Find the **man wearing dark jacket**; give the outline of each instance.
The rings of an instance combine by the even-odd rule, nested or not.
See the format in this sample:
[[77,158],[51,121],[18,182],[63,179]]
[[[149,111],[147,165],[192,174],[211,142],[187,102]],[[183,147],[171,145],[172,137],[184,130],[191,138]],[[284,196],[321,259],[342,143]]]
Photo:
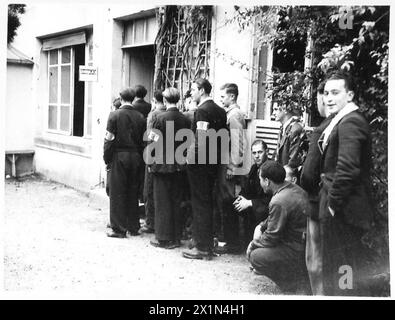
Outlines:
[[320,173],[321,153],[318,145],[318,141],[323,132],[330,122],[333,116],[328,117],[325,106],[323,102],[323,96],[325,83],[323,81],[319,86],[317,92],[317,108],[321,116],[325,118],[321,124],[313,130],[309,137],[309,146],[305,161],[302,169],[300,186],[308,193],[311,208],[307,223],[306,252],[306,264],[310,280],[311,289],[314,295],[323,295],[322,260],[322,250],[319,239],[320,232],[318,215],[319,211],[319,207]]
[[[136,96],[132,104],[135,110],[139,111],[144,117],[146,121],[149,113],[150,113],[151,109],[151,104],[145,101],[144,99],[147,93],[147,91],[145,87],[141,85],[135,85],[134,89]],[[140,172],[139,179],[140,182],[139,197],[140,202],[145,202],[144,192],[145,170],[141,170]]]
[[273,113],[275,120],[281,122],[281,126],[276,150],[274,155],[274,159],[278,162],[284,166],[287,165],[293,168],[298,168],[301,164],[301,159],[299,151],[300,145],[301,135],[303,131],[303,127],[298,116],[297,117],[297,112],[291,109],[287,109],[286,106],[274,106]]
[[143,148],[143,137],[146,127],[146,123],[143,116],[131,106],[135,93],[130,87],[119,92],[122,105],[119,109],[111,113],[108,119],[105,143],[112,141],[112,171],[109,184],[110,210],[110,226],[112,231],[107,234],[110,237],[125,238],[127,232],[131,235],[137,235],[140,227],[139,222],[138,199],[139,181],[139,172],[144,168],[142,156]]
[[[179,91],[175,88],[167,88],[163,93],[164,103],[166,107],[166,111],[158,114],[153,123],[153,129],[161,133],[162,141],[158,141],[162,146],[160,154],[155,153],[154,163],[150,166],[150,170],[153,176],[153,185],[155,208],[155,233],[156,239],[150,242],[153,246],[170,249],[180,246],[183,224],[181,204],[184,197],[187,182],[186,173],[186,163],[182,163],[176,156],[176,150],[183,141],[176,140],[176,136],[180,129],[189,129],[190,123],[188,119],[178,110],[177,105],[180,98]],[[175,148],[168,148],[173,145]]]
[[252,238],[254,230],[257,224],[265,220],[268,215],[268,205],[271,199],[271,195],[263,192],[261,185],[260,187],[259,172],[261,165],[267,161],[267,144],[262,140],[256,140],[252,143],[251,148],[252,158],[254,162],[244,182],[238,198],[233,203],[235,210],[243,216],[245,229],[244,239],[248,245]]
[[247,250],[247,256],[253,267],[256,271],[268,277],[272,280],[284,291],[295,291],[300,280],[307,280],[307,275],[305,271],[305,249],[304,236],[306,229],[306,224],[309,205],[306,192],[300,187],[290,182],[285,181],[286,172],[282,165],[277,162],[268,160],[260,167],[260,182],[264,192],[273,194],[272,198],[269,204],[269,214],[268,218],[257,226],[254,233],[253,239]]
[[191,249],[183,251],[183,257],[191,259],[211,259],[212,255],[213,239],[213,208],[214,186],[221,163],[227,163],[223,156],[229,154],[229,135],[226,124],[227,119],[225,110],[217,105],[210,97],[212,87],[208,80],[199,78],[192,85],[191,92],[192,98],[198,105],[192,125],[192,129],[195,134],[195,140],[190,149],[188,155],[188,160],[187,171],[190,188],[193,215],[192,230],[192,239],[195,246]]
[[353,102],[354,94],[354,85],[350,76],[341,72],[335,72],[327,77],[324,93],[324,102],[329,114],[334,115],[320,137],[318,144],[322,157],[320,162],[321,184],[319,198],[320,243],[322,251],[323,295],[367,295],[368,293],[362,284],[366,275],[362,269],[366,264],[367,254],[362,244],[361,239],[363,235],[371,226],[373,211],[371,195],[370,169],[371,165],[371,138],[369,124]]
[[145,101],[144,99],[147,93],[147,91],[145,87],[141,85],[136,85],[134,88],[135,94],[136,92],[136,97],[132,104],[135,109],[143,114],[144,118],[147,119],[148,115],[151,110],[151,104]]
[[[145,222],[140,231],[146,233],[153,233],[155,229],[154,223],[155,217],[155,211],[153,191],[153,179],[152,174],[149,170],[149,166],[147,164],[145,169],[144,186],[144,192],[143,190],[145,213],[146,217]],[[153,104],[154,108],[149,114],[147,120],[147,130],[148,134],[151,131],[153,124],[156,120],[158,115],[166,111],[163,101],[163,96],[161,91],[154,91]]]

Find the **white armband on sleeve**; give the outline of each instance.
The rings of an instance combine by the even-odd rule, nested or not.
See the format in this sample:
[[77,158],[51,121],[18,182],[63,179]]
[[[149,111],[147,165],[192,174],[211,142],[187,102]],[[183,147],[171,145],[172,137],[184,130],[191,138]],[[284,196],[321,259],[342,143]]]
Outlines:
[[209,122],[203,121],[197,121],[197,130],[200,130],[207,131],[209,126]]
[[151,130],[148,136],[148,138],[152,141],[158,142],[157,141],[159,140],[160,136],[153,131]]
[[115,135],[112,133],[108,131],[106,131],[105,139],[108,141],[111,141],[115,139]]

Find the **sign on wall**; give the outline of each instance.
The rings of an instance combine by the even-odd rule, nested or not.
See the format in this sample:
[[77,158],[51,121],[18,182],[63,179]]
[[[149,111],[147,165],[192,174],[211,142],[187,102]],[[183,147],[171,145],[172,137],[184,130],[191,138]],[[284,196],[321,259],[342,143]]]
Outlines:
[[98,67],[80,65],[79,68],[79,81],[98,81]]

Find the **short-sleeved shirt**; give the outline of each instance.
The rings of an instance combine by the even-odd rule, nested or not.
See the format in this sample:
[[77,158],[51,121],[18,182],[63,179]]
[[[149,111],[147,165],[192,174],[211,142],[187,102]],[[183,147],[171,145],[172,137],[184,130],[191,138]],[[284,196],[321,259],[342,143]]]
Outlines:
[[110,114],[107,123],[107,131],[115,135],[115,145],[114,147],[116,151],[135,151],[142,152],[144,147],[143,142],[143,137],[146,127],[146,121],[141,113],[136,110],[130,105],[123,105],[122,107],[115,111]]

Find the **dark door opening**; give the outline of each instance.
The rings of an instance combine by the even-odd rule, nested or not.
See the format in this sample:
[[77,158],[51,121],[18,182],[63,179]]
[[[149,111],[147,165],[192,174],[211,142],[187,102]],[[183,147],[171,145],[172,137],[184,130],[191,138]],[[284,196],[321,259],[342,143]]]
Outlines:
[[79,65],[85,65],[85,44],[74,46],[75,57],[74,80],[74,100],[73,123],[73,127],[72,136],[78,136],[82,137],[84,133],[84,106],[85,86],[83,81],[79,81]]
[[153,96],[153,83],[155,63],[154,45],[149,45],[145,46],[136,47],[128,49],[129,57],[129,86],[132,87],[139,84],[144,86],[147,90],[147,95],[144,99],[148,102],[150,102]]

